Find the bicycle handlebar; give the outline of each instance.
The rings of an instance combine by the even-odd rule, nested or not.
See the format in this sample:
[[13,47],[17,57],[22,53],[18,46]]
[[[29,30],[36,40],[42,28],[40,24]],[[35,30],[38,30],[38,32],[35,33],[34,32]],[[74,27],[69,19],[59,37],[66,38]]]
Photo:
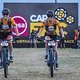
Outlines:
[[54,41],[57,42],[55,41],[59,42],[61,40],[53,40],[53,38],[48,39],[50,40],[47,39],[47,40],[40,37],[38,37],[37,40],[40,41],[44,42],[49,41],[47,42],[52,41]]
[[19,36],[15,36],[17,37],[13,38],[13,42],[20,39],[20,37]]

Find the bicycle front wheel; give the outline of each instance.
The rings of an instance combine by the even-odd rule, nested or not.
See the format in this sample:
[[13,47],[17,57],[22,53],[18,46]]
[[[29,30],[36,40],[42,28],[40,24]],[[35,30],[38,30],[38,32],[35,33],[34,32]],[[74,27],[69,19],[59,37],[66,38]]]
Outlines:
[[49,57],[50,61],[50,74],[52,78],[53,76],[53,58],[52,49],[50,49],[49,51],[50,53],[50,57],[49,55],[50,59]]
[[4,73],[4,77],[7,78],[8,72],[8,53],[7,48],[3,48],[3,57],[4,55],[3,59],[3,63]]

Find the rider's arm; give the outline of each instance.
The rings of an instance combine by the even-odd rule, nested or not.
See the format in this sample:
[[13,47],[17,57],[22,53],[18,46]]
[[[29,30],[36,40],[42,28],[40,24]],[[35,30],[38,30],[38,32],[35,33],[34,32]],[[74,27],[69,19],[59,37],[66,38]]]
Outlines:
[[45,27],[46,23],[46,22],[47,21],[43,21],[42,24],[42,26],[39,31],[37,35],[39,38],[41,33],[42,32],[44,27]]
[[61,24],[60,26],[60,22],[57,20],[56,19],[56,23],[58,27],[63,38],[64,38],[64,34]]
[[60,31],[63,38],[64,38],[64,33],[62,28],[60,28]]
[[13,27],[15,30],[16,36],[19,36],[19,34],[17,26],[13,18],[11,18],[11,23]]

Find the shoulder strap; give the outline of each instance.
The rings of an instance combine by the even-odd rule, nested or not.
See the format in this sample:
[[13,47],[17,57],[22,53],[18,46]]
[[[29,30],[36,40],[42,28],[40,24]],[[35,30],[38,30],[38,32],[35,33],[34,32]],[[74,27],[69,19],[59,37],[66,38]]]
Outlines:
[[54,21],[53,25],[55,30],[56,30],[56,19],[54,19]]
[[11,18],[9,16],[8,20],[8,24],[11,29]]
[[[11,25],[11,18],[8,18],[8,24]],[[1,18],[0,23],[2,26],[3,24],[3,18]]]
[[2,29],[3,22],[3,18],[1,18],[0,21],[0,29]]
[[11,22],[11,18],[9,16],[8,21],[10,24]]
[[[56,19],[54,19],[54,21],[53,25],[55,30],[56,30]],[[48,20],[46,20],[46,27],[45,27],[47,31],[48,27]]]
[[45,29],[48,30],[48,20],[46,20],[46,25]]
[[0,25],[3,25],[3,18],[1,18],[0,23]]
[[54,23],[52,24],[56,24],[56,19],[54,19]]
[[46,21],[46,25],[48,25],[48,18]]

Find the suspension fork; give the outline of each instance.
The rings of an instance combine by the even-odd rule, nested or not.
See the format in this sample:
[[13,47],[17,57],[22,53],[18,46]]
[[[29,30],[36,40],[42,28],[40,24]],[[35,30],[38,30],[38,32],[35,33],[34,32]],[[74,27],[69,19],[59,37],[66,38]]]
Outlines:
[[53,59],[55,65],[57,62],[57,53],[55,47],[53,47]]
[[[3,49],[5,47],[2,47],[2,52],[1,61],[3,66],[4,62],[3,64],[4,61],[4,54],[5,56]],[[8,46],[6,49],[8,53]],[[8,55],[7,53],[7,57],[8,59]]]

